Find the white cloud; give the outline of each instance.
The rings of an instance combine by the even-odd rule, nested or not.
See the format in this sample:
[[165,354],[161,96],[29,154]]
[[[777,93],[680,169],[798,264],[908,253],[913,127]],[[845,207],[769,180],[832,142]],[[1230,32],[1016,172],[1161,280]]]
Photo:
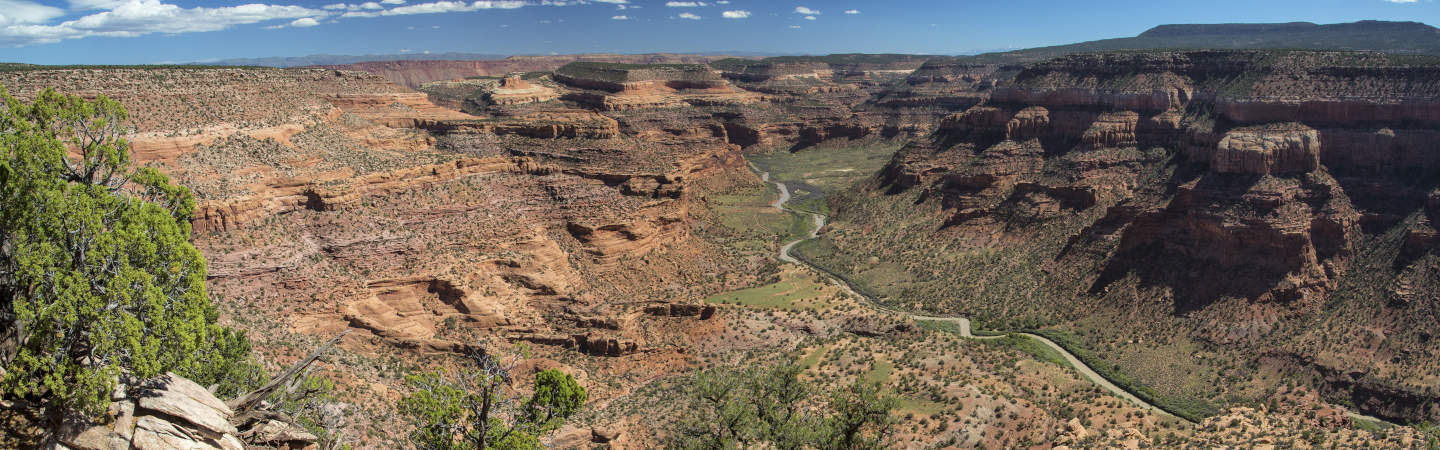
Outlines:
[[851,15],[859,15],[860,11],[857,9],[849,9],[851,10],[846,10],[845,9],[844,14]]
[[628,16],[624,15],[616,15],[611,17],[612,20],[628,20],[629,18]]
[[667,7],[700,7],[707,6],[706,2],[686,1],[669,1],[664,5]]
[[789,28],[792,29],[801,29],[802,27],[798,25],[790,25]]
[[283,5],[249,4],[227,7],[210,8],[206,7],[184,8],[154,0],[129,0],[113,9],[50,25],[42,25],[19,21],[43,17],[48,13],[44,10],[27,9],[24,14],[5,14],[5,22],[16,21],[0,27],[0,45],[20,46],[96,36],[111,37],[132,37],[156,33],[174,34],[223,30],[232,26],[273,20],[323,16],[326,12],[299,6]]
[[0,0],[0,26],[23,24],[34,24],[43,23],[63,15],[64,11],[58,8],[22,0]]
[[813,21],[818,19],[814,16],[805,16],[804,18],[805,20],[809,20]]
[[[405,0],[362,0],[358,3],[332,3],[314,7],[295,5],[252,3],[215,7],[186,7],[175,4],[176,0],[0,0],[0,47],[32,45],[92,37],[133,37],[151,34],[175,34],[216,31],[247,24],[262,24],[267,30],[291,27],[311,27],[337,19],[461,12],[495,9],[515,9],[533,5],[564,6],[590,4],[613,4],[620,10],[640,8],[629,0],[434,0],[421,3],[409,3]],[[666,6],[689,7],[710,6],[703,1],[672,1]],[[686,13],[678,17],[699,21],[700,16]],[[64,4],[63,8],[40,2]],[[629,16],[614,16],[619,20],[627,20]],[[258,2],[268,0],[244,0]]]
[[422,3],[398,7],[382,11],[367,12],[363,11],[352,11],[341,15],[346,18],[355,17],[370,17],[461,12],[465,12],[489,9],[516,9],[526,6],[526,2],[519,0],[480,0],[468,4],[462,1],[451,1],[443,0],[438,2]]
[[682,19],[695,20],[700,20],[701,16],[687,12],[681,13],[677,16]]
[[[404,4],[404,0],[384,0],[379,2],[372,1],[356,4],[347,4],[343,3],[329,4],[322,6],[322,9],[329,10],[344,10],[353,12],[360,11],[378,11],[384,9],[384,5],[388,4],[391,5]],[[345,15],[341,17],[368,17],[371,15],[365,14],[358,14],[354,15]]]
[[714,2],[716,3],[714,4],[721,5],[727,5],[731,3],[729,0],[719,0]]
[[794,10],[795,13],[805,15],[819,15],[822,13],[818,10],[814,10],[804,6],[797,6]]
[[1402,4],[1407,4],[1416,3],[1419,1],[1417,0],[1384,0],[1391,3]]
[[68,5],[70,10],[75,11],[108,10],[113,9],[127,2],[127,0],[68,0]]
[[723,18],[732,19],[742,19],[747,18],[752,14],[748,11],[742,10],[735,10],[731,11],[725,11],[721,14]]

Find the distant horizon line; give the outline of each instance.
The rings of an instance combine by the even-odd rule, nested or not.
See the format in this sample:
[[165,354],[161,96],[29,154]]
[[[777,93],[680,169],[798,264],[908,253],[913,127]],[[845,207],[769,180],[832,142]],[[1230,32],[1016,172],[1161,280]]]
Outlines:
[[[250,65],[276,67],[297,67],[315,65],[344,65],[371,62],[424,61],[446,60],[471,61],[501,60],[514,57],[526,57],[604,55],[676,55],[762,57],[791,56],[819,56],[849,54],[889,54],[923,56],[971,56],[1068,45],[1142,36],[1143,32],[1137,35],[1106,37],[1072,42],[999,48],[975,49],[945,53],[901,51],[838,51],[816,52],[799,51],[795,52],[748,50],[658,51],[651,50],[639,51],[524,52],[517,53],[468,51],[408,51],[355,54],[335,53],[317,53],[283,56],[279,55],[240,57],[225,57],[183,61],[171,60],[122,64],[62,63],[42,64],[0,60],[0,64],[22,64],[40,66],[147,66],[170,65],[226,65],[233,66]],[[1347,22],[1321,23],[1306,21],[1266,22],[1176,23],[1164,23],[1151,26],[1146,31],[1167,27],[1243,25],[1278,25],[1307,24],[1323,26],[1367,23],[1418,24],[1434,28],[1435,26],[1420,20],[1387,20],[1361,19]],[[324,59],[339,59],[344,61],[285,64],[285,60]]]

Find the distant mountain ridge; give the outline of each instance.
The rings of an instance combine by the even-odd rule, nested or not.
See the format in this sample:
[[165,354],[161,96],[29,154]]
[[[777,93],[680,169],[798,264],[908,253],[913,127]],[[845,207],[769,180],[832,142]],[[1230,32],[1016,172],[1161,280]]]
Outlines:
[[1134,37],[1107,39],[1070,44],[982,54],[958,59],[978,63],[1022,63],[1038,61],[1075,53],[1127,50],[1168,49],[1293,49],[1378,51],[1397,54],[1423,54],[1440,55],[1440,30],[1424,23],[1368,20],[1348,23],[1320,24],[1305,22],[1237,24],[1173,24],[1156,26]]
[[1311,32],[1440,32],[1440,30],[1420,22],[1359,21],[1355,22],[1322,25],[1308,22],[1268,23],[1186,24],[1171,24],[1155,26],[1137,36],[1150,38],[1204,35],[1218,35],[1238,33],[1288,33]]

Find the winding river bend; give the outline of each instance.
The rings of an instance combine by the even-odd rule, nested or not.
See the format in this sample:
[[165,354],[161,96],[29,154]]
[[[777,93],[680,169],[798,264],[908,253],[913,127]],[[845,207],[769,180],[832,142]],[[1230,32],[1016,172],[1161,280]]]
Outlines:
[[[781,195],[771,206],[779,210],[812,218],[813,226],[806,236],[785,244],[780,250],[778,257],[782,261],[807,267],[824,275],[835,285],[851,295],[864,300],[863,304],[871,308],[905,315],[914,320],[950,322],[958,326],[961,337],[972,339],[998,339],[1004,336],[977,336],[972,333],[970,319],[958,316],[939,316],[915,314],[883,305],[876,300],[856,290],[845,280],[837,274],[793,256],[793,248],[800,243],[817,238],[819,230],[826,224],[826,217],[820,214],[792,209],[787,206],[792,197],[788,186],[784,183],[770,179],[769,172],[763,170],[751,163],[750,168],[758,174],[763,181],[775,185]],[[1058,344],[1042,336],[1029,333],[1018,332],[1013,334],[1019,334],[1035,340],[1056,351],[1073,367],[1087,379],[1111,393],[1136,405],[1160,415],[1177,418],[1189,422],[1189,420],[1175,416],[1137,397],[1112,383]]]

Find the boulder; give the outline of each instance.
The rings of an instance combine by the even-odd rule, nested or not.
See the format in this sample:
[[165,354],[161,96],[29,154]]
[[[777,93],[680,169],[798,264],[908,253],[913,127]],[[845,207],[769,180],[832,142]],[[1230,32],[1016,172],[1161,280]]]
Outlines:
[[231,409],[202,386],[172,373],[168,373],[147,384],[146,388],[139,396],[138,406],[141,411],[161,413],[193,425],[207,437],[217,439],[224,434],[238,434],[236,429],[228,420],[234,415]]
[[319,440],[316,436],[301,428],[287,423],[271,419],[256,425],[244,434],[245,441],[255,444],[262,444],[280,447],[293,448],[302,448]]
[[156,416],[143,416],[137,422],[134,438],[130,442],[130,448],[137,450],[175,450],[208,449],[242,450],[246,447],[232,435],[222,435],[215,438],[208,438],[200,436],[193,430],[181,426]]
[[91,426],[71,436],[60,436],[58,440],[63,447],[78,450],[107,450],[120,445],[122,449],[128,442],[104,426]]
[[247,429],[242,435],[233,424],[237,420],[231,409],[207,390],[191,381],[170,372],[160,377],[144,381],[130,390],[117,390],[107,415],[115,419],[107,423],[82,422],[63,426],[56,434],[56,440],[50,448],[94,450],[151,449],[175,450],[206,449],[245,450],[248,444],[284,448],[310,448],[318,439],[314,435],[277,417],[290,420],[282,414],[270,413],[264,421],[238,420]]

